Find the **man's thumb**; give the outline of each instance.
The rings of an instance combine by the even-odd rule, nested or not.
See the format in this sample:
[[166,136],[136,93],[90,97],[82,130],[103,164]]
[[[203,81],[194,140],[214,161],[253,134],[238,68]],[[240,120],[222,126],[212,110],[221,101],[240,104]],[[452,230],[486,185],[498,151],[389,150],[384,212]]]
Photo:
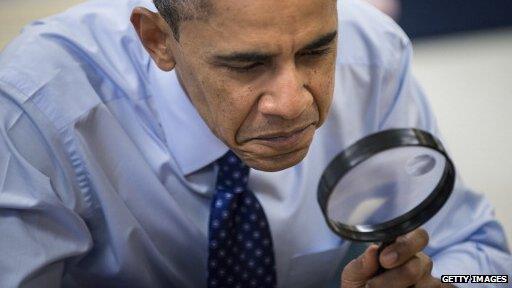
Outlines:
[[365,252],[345,266],[342,273],[341,282],[341,288],[355,288],[364,287],[367,281],[372,278],[379,268],[378,255],[378,245],[372,244],[367,248]]

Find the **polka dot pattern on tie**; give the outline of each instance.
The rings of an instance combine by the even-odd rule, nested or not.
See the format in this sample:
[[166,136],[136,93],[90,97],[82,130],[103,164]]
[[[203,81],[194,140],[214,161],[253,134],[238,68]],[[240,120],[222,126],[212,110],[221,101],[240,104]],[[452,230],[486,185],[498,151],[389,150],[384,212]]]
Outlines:
[[208,288],[227,287],[259,287],[264,288],[276,287],[277,282],[275,268],[275,263],[270,229],[264,212],[253,192],[248,189],[247,185],[248,181],[249,169],[233,152],[229,152],[217,161],[219,170],[216,185],[216,190],[212,200],[209,225],[208,270],[207,284]]

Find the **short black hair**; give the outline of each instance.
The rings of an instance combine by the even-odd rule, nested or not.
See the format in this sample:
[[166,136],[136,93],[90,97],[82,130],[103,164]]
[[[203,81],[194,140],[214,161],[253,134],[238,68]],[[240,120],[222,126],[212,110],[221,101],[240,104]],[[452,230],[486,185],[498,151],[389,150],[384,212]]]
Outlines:
[[179,41],[179,28],[181,23],[185,21],[195,20],[199,19],[203,19],[209,15],[211,11],[211,0],[153,0],[154,4],[158,11],[169,25],[172,30],[175,39]]

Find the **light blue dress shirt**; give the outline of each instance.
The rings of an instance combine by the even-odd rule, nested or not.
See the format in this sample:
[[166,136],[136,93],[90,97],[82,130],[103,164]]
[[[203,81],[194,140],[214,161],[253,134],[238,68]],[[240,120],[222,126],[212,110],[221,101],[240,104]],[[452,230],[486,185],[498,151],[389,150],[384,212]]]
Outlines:
[[[0,54],[0,287],[202,287],[206,284],[207,236],[209,209],[216,173],[213,162],[229,149],[211,133],[182,90],[174,73],[159,70],[142,47],[129,21],[132,8],[141,5],[156,11],[150,0],[105,0],[87,2],[61,14],[34,22]],[[338,275],[341,261],[350,244],[339,239],[326,225],[316,200],[317,183],[324,168],[336,154],[361,137],[385,128],[416,127],[438,134],[435,122],[425,96],[410,73],[411,43],[392,21],[360,1],[346,0],[339,3],[339,50],[333,106],[326,123],[318,130],[307,156],[300,164],[282,171],[270,173],[252,170],[249,185],[266,211],[273,235],[279,287],[323,287]],[[459,179],[453,195],[439,214],[425,225],[432,238],[425,252],[434,259],[434,274],[511,274],[512,261],[502,228],[494,217],[492,207],[484,197],[466,188]]]

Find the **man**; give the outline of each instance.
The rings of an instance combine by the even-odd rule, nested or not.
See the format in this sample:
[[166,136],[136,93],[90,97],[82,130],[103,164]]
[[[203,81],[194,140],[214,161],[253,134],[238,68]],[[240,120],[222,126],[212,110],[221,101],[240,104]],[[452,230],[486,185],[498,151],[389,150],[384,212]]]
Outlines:
[[[159,14],[151,2],[146,0],[90,1],[62,14],[32,23],[0,56],[0,232],[0,287],[237,287],[324,287],[341,274],[338,268],[350,245],[328,229],[316,200],[316,186],[323,170],[335,154],[369,133],[392,127],[416,127],[437,133],[435,123],[424,96],[410,72],[411,44],[392,21],[360,1],[304,0],[262,1],[155,1]],[[438,278],[443,274],[509,274],[512,261],[501,226],[494,220],[491,207],[483,197],[468,190],[459,182],[448,204],[424,227],[404,236],[377,256],[376,245],[371,246],[359,257],[342,268],[341,287],[443,287]],[[381,275],[376,273],[380,265],[388,270]]]

